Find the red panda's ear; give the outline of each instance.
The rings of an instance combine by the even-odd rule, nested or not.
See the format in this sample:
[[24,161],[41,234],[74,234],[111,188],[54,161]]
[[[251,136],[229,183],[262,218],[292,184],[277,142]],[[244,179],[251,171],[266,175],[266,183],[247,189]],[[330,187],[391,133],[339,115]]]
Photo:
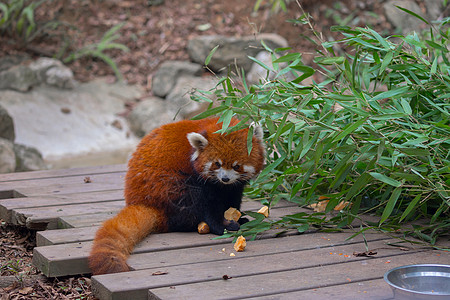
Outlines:
[[204,136],[199,133],[193,132],[187,134],[187,138],[192,147],[196,149],[198,151],[203,149],[208,145],[208,141]]
[[257,123],[256,122],[252,122],[250,125],[250,127],[253,127],[253,136],[259,140],[261,143],[263,140],[263,135],[264,135],[262,127]]

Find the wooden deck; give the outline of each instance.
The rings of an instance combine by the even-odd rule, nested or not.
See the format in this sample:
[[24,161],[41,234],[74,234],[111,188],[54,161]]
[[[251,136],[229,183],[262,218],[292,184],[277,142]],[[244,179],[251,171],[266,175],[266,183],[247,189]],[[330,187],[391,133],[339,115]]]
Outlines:
[[[213,240],[211,235],[201,235],[194,233],[173,233],[152,235],[138,245],[128,263],[135,270],[127,273],[92,276],[92,286],[98,299],[314,299],[392,299],[392,292],[382,278],[387,270],[402,265],[424,263],[450,264],[450,253],[407,244],[396,247],[389,244],[399,241],[378,233],[366,233],[369,248],[378,253],[371,257],[356,257],[352,253],[367,251],[361,235],[347,241],[351,231],[340,233],[308,233],[300,235],[293,233],[275,238],[274,234],[265,234],[258,240],[248,242],[245,252],[234,252],[231,240]],[[125,165],[109,166],[63,170],[54,170],[0,175],[0,218],[10,223],[38,230],[33,262],[46,276],[53,277],[89,273],[87,258],[94,235],[101,222],[113,215],[125,205],[122,196]],[[270,211],[272,218],[301,210],[288,203],[283,203]],[[261,204],[254,202],[245,202],[242,210],[257,210]],[[442,241],[448,247],[448,241]]]

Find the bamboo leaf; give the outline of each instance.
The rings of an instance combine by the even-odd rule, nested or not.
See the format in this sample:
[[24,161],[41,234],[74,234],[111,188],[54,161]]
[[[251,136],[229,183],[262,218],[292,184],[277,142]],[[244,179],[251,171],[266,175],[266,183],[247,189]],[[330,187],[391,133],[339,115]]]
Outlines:
[[343,131],[336,136],[332,141],[333,142],[339,141],[340,140],[356,130],[357,129],[365,122],[366,122],[366,118],[363,118],[352,124],[348,124],[343,130]]
[[405,98],[401,98],[400,102],[403,109],[406,114],[410,115],[412,114],[412,110],[410,105],[408,101],[407,102]]
[[286,157],[284,156],[282,156],[277,159],[277,160],[273,162],[265,168],[263,170],[260,174],[259,177],[263,177],[265,176],[274,170],[279,165],[284,161]]
[[212,49],[208,55],[205,60],[205,64],[206,66],[209,65],[210,61],[212,57],[219,47],[219,45],[216,46]]
[[401,222],[415,209],[417,209],[417,207],[416,207],[418,202],[421,198],[421,195],[419,194],[411,201],[401,216],[399,222]]
[[401,182],[398,181],[386,176],[383,174],[375,172],[369,172],[370,175],[374,178],[385,183],[395,187],[399,187],[401,186]]
[[401,87],[393,89],[383,92],[380,93],[371,99],[369,100],[374,101],[376,101],[388,98],[393,98],[399,95],[405,94],[405,93],[410,91],[410,89],[408,86],[404,86],[402,87]]
[[429,22],[419,15],[405,8],[395,5],[397,8],[415,17],[419,19],[425,23],[429,25]]
[[268,71],[273,71],[272,68],[271,68],[259,60],[253,57],[249,56],[248,57],[249,59],[253,61],[259,65],[264,69]]
[[380,225],[390,217],[398,199],[401,194],[402,190],[402,188],[398,187],[396,188],[395,188],[390,197],[383,211],[379,224]]

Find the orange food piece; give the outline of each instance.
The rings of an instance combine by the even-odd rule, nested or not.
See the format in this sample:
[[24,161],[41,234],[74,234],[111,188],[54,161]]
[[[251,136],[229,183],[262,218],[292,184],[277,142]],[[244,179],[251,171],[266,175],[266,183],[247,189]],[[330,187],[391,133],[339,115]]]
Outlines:
[[[318,203],[314,203],[308,206],[308,207],[313,208],[314,211],[317,212],[325,212],[327,206],[329,202],[329,200],[323,200],[325,199],[329,199],[328,197],[324,196],[320,196],[319,199],[320,200]],[[337,211],[341,210],[345,208],[350,205],[351,205],[351,203],[347,201],[342,201],[337,205],[335,206],[334,210]]]
[[210,230],[209,226],[206,222],[202,222],[198,224],[198,233],[201,234],[206,234],[210,232]]
[[350,205],[350,202],[346,201],[342,201],[333,209],[337,211],[338,211],[343,209],[349,205]]
[[269,215],[269,207],[267,206],[263,206],[262,208],[258,210],[258,213],[262,214],[267,218]]
[[225,211],[224,216],[225,219],[228,220],[232,220],[237,222],[240,218],[242,214],[241,213],[240,211],[232,207],[229,208],[229,209]]
[[327,203],[328,205],[329,200],[325,200],[321,201],[317,202],[319,203],[314,203],[309,205],[310,208],[314,208],[312,209],[316,212],[324,212],[326,209]]
[[244,251],[246,246],[246,241],[245,239],[242,235],[238,237],[234,245],[234,249],[238,252],[240,252]]

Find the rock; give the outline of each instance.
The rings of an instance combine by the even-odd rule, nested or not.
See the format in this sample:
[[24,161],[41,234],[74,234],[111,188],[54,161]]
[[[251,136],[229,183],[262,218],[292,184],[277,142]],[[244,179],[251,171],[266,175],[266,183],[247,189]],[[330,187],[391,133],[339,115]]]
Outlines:
[[[278,73],[271,71],[267,75],[267,70],[260,65],[254,62],[251,68],[247,73],[247,79],[248,83],[253,84],[259,83],[261,81],[273,80]],[[255,58],[269,67],[273,69],[272,58],[271,54],[266,51],[260,51],[255,57]],[[288,73],[282,76],[290,81],[294,79],[291,73]],[[279,65],[279,69],[286,67],[287,63],[283,63]]]
[[16,166],[15,171],[17,172],[30,171],[34,171],[47,169],[46,165],[42,157],[41,153],[36,149],[32,147],[28,147],[24,145],[15,144],[13,148],[15,153],[16,161]]
[[7,109],[14,122],[16,136],[15,143],[21,144],[36,148],[41,154],[46,164],[53,168],[65,168],[81,166],[120,163],[125,163],[130,152],[132,152],[138,140],[131,132],[125,118],[119,115],[125,111],[125,104],[143,96],[140,88],[119,83],[109,84],[100,79],[87,83],[79,83],[72,91],[49,86],[37,86],[27,93],[21,93],[10,90],[0,91],[0,104]]
[[256,38],[253,36],[248,36],[240,38],[220,36],[200,36],[189,40],[187,49],[192,61],[203,65],[207,56],[208,56],[213,48],[219,45],[219,47],[212,57],[208,67],[217,72],[224,68],[235,64],[235,61],[239,67],[243,67],[246,72],[250,70],[252,63],[248,56],[254,57],[256,54],[264,49],[260,42],[263,40],[269,48],[273,49],[283,47],[287,47],[287,43],[285,39],[276,34],[261,34]]
[[154,75],[152,81],[152,91],[154,95],[160,97],[164,97],[171,91],[175,84],[177,80],[180,76],[200,76],[203,70],[201,65],[185,61],[165,61],[159,68]]
[[154,129],[164,124],[172,122],[175,115],[175,113],[170,113],[167,106],[167,102],[161,98],[155,97],[150,97],[142,100],[137,104],[127,118],[129,122],[131,130],[139,137],[142,137]]
[[424,1],[425,6],[427,11],[427,15],[430,21],[437,20],[443,13],[443,1],[441,0],[426,0],[428,1]]
[[60,88],[68,89],[72,89],[75,85],[75,81],[73,73],[69,68],[63,65],[61,61],[52,58],[42,57],[31,63],[28,67],[34,72],[35,72],[39,82],[43,83]]
[[0,90],[5,89],[9,89],[24,92],[28,91],[31,87],[37,85],[39,81],[35,73],[28,67],[23,65],[19,65],[10,68],[1,72],[0,73]]
[[16,159],[13,147],[13,143],[11,141],[1,138],[0,139],[0,173],[10,173],[15,171],[16,165]]
[[419,19],[401,10],[396,7],[397,6],[407,9],[419,15],[423,15],[422,11],[415,1],[411,0],[391,0],[384,3],[383,5],[387,19],[396,29],[401,30],[405,34],[411,31],[415,31],[420,32],[426,24]]
[[[15,59],[5,60],[1,61],[1,68],[4,70],[0,72],[0,90],[5,89],[17,90],[18,91],[25,92],[29,90],[34,86],[41,84],[46,84],[60,88],[71,89],[75,86],[76,81],[74,79],[73,72],[67,67],[62,64],[59,60],[44,57],[36,60],[28,65],[24,63],[17,65],[11,66],[11,62]],[[20,61],[20,59],[16,59],[16,61]]]
[[12,118],[4,108],[0,105],[0,138],[6,139],[12,142],[14,142],[15,138],[14,123]]
[[27,55],[8,55],[0,57],[0,72],[7,70],[12,67],[15,66],[22,64],[26,61],[27,61],[31,58]]
[[181,76],[178,80],[175,86],[166,98],[168,109],[173,115],[177,115],[177,119],[188,119],[194,116],[199,113],[204,109],[205,105],[204,103],[195,102],[190,99],[191,94],[198,90],[203,90],[207,91],[212,90],[216,85],[218,81],[211,76],[207,77],[195,77]]

